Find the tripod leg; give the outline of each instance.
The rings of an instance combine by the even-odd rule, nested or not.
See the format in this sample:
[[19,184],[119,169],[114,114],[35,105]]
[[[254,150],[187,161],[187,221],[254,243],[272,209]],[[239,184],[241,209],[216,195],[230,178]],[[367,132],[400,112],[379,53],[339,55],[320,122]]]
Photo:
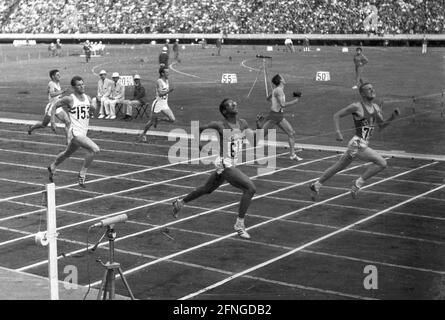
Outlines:
[[110,272],[110,285],[109,300],[114,300],[115,296],[115,269],[111,269]]
[[97,300],[100,300],[100,297],[103,292],[104,292],[104,288],[106,287],[107,277],[107,271],[105,271],[103,276],[102,283],[101,283],[97,297]]
[[124,282],[124,284],[128,292],[129,293],[132,300],[135,300],[135,297],[134,297],[132,292],[126,279],[123,273],[121,268],[119,266],[118,271],[119,273],[123,282]]

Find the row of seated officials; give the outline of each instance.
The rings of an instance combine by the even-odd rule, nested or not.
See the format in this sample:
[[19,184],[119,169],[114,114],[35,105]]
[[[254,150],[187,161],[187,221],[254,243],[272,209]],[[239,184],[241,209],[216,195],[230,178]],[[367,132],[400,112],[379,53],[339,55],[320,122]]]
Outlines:
[[140,114],[142,117],[145,112],[148,102],[148,98],[146,95],[145,89],[141,84],[141,77],[137,74],[133,76],[134,86],[133,98],[130,100],[125,100],[125,87],[123,83],[119,81],[120,77],[119,73],[115,72],[112,75],[112,79],[107,78],[107,73],[105,70],[101,70],[99,74],[100,78],[98,82],[97,94],[93,99],[93,104],[99,107],[98,119],[109,119],[111,120],[116,119],[116,109],[120,109],[124,115],[123,120],[129,120],[133,119],[133,110],[136,110],[136,117]]

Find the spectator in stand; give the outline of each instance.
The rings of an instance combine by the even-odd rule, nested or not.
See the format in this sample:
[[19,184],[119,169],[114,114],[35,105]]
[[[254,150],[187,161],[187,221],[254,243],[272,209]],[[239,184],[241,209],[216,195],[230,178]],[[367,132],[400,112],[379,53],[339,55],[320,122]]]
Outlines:
[[123,119],[126,120],[132,120],[133,112],[133,108],[138,107],[145,105],[148,101],[146,95],[145,89],[141,84],[141,77],[137,74],[133,77],[134,81],[134,88],[133,99],[131,100],[124,100],[123,103],[124,107],[124,111],[123,111],[125,115]]

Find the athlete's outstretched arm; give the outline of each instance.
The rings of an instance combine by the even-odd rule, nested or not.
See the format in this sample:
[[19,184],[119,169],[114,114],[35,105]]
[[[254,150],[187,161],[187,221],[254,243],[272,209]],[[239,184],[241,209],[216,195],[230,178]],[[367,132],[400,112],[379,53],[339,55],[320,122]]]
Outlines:
[[391,122],[399,116],[400,112],[401,111],[397,108],[396,108],[388,119],[384,120],[382,112],[379,108],[377,111],[377,122],[380,129],[381,130],[382,130],[388,126]]
[[358,109],[357,105],[353,104],[350,105],[340,110],[333,115],[333,119],[337,137],[336,138],[337,141],[343,141],[343,137],[340,128],[340,118],[341,118],[354,113],[358,111]]
[[256,129],[255,131],[249,128],[246,128],[244,132],[247,139],[250,145],[254,147],[255,149],[257,140],[256,137]]
[[51,128],[54,132],[56,131],[55,120],[55,114],[57,109],[61,107],[64,107],[69,108],[73,105],[73,101],[72,97],[68,96],[66,96],[56,101],[51,111],[51,121],[50,119]]

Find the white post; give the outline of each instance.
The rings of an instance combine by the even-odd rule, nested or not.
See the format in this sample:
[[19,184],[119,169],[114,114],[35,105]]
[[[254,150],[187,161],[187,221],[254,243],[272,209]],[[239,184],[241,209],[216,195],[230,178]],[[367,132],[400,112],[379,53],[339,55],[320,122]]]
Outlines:
[[266,97],[270,96],[269,95],[268,90],[267,78],[266,65],[265,59],[263,59],[263,64],[264,80],[266,92]]
[[47,199],[47,238],[49,247],[48,248],[48,272],[50,284],[50,290],[51,300],[59,300],[58,275],[57,245],[56,210],[55,191],[55,183],[51,183],[46,185]]

